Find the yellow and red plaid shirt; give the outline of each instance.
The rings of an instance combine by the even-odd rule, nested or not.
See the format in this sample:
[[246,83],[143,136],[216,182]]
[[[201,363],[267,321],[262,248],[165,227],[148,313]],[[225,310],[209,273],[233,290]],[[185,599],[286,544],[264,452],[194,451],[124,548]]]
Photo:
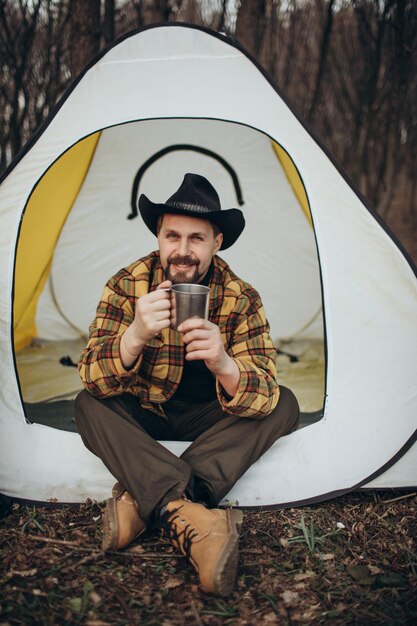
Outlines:
[[[123,333],[133,321],[136,300],[156,288],[165,279],[158,252],[154,252],[120,271],[107,282],[93,322],[90,327],[89,341],[83,352],[78,366],[83,384],[90,393],[98,397],[108,397],[128,392],[138,397],[141,405],[163,415],[163,403],[173,396],[182,377],[184,357],[184,345],[181,334],[168,328],[149,341],[131,369],[124,369],[120,355],[120,341]],[[218,399],[223,409],[229,413],[260,419],[272,412],[278,402],[279,388],[276,379],[276,351],[269,334],[269,327],[259,295],[249,284],[239,279],[222,259],[215,255],[210,285],[209,320],[219,326],[226,351],[236,362],[240,371],[239,386],[234,398],[227,397],[218,381],[216,386]]]

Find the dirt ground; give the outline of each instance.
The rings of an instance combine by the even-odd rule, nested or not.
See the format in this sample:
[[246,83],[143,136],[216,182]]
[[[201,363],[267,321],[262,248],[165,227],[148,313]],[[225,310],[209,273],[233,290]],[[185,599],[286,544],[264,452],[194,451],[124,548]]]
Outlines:
[[246,511],[241,537],[238,576],[234,592],[227,598],[215,597],[200,591],[195,573],[185,558],[178,554],[156,530],[149,531],[124,551],[104,554],[100,549],[102,503],[88,502],[79,507],[49,508],[13,504],[11,512],[1,521],[0,532],[0,626],[29,625],[81,625],[90,626],[123,625],[233,625],[304,624],[417,625],[417,492],[384,491],[349,494],[326,503],[281,511]]

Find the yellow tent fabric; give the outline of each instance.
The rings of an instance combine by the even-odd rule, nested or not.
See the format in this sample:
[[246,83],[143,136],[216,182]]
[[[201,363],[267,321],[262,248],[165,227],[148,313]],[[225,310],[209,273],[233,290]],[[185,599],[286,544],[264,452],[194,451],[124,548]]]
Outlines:
[[14,345],[16,351],[28,345],[37,334],[35,320],[37,303],[50,270],[54,249],[61,230],[83,183],[100,136],[99,132],[80,141],[60,157],[44,175],[32,193],[27,205],[22,222],[17,251],[17,256],[14,279]]
[[304,213],[311,226],[313,226],[309,204],[303,183],[302,182],[299,174],[291,158],[285,150],[280,145],[275,142],[272,142],[273,148],[282,167]]

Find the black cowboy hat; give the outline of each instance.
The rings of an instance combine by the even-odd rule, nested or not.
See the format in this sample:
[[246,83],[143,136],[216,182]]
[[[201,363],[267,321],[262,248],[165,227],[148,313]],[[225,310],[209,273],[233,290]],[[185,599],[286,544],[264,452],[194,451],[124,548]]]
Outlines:
[[220,249],[224,250],[234,244],[242,232],[245,226],[245,220],[241,210],[234,208],[222,210],[217,192],[206,178],[197,174],[187,173],[179,189],[164,203],[153,203],[142,193],[139,199],[139,211],[146,225],[155,236],[157,235],[157,225],[159,217],[166,213],[190,216],[205,219],[217,225],[223,235],[223,241]]

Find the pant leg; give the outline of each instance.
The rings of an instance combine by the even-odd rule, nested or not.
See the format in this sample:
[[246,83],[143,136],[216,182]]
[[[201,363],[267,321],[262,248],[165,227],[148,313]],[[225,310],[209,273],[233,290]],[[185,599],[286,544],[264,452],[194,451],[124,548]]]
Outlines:
[[106,399],[97,399],[84,389],[76,398],[74,419],[85,446],[100,458],[112,474],[133,496],[138,501],[141,517],[149,524],[153,512],[157,506],[179,498],[184,494],[191,477],[191,468],[186,462],[170,452],[155,439],[172,439],[169,426],[165,421],[152,413],[143,409],[132,399],[126,398],[126,394]]
[[169,410],[165,409],[169,425],[176,440],[193,442],[203,433],[219,421],[228,415],[222,408],[217,398],[209,402],[191,405],[184,402],[176,404],[173,408]]
[[271,446],[278,438],[297,429],[299,420],[299,405],[292,391],[280,385],[280,397],[276,409],[269,415],[260,420],[235,416],[222,412],[221,418],[198,437],[180,457],[193,469],[194,479],[194,498],[205,500],[208,504],[217,505],[249,467],[259,459]]

